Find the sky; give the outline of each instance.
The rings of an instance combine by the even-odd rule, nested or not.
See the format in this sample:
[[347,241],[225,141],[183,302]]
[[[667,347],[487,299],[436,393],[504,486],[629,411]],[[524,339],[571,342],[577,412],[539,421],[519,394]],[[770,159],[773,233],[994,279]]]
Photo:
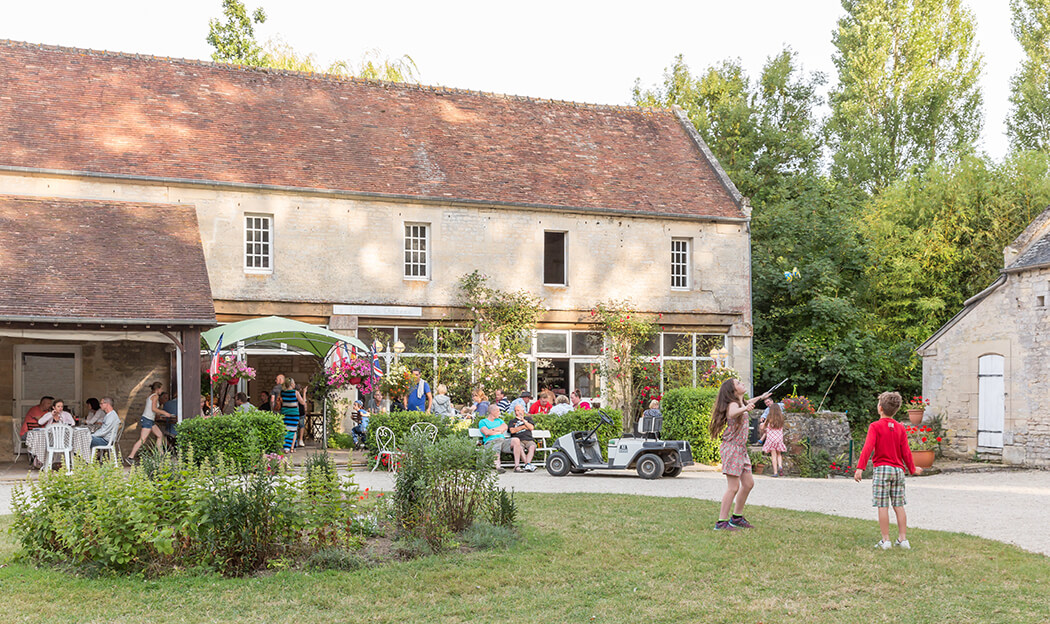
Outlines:
[[[756,78],[766,60],[787,45],[796,51],[804,70],[823,72],[834,83],[832,32],[843,12],[839,0],[697,0],[678,2],[624,2],[620,0],[535,0],[531,2],[402,0],[396,3],[353,0],[246,0],[249,10],[262,5],[269,19],[256,30],[260,42],[278,36],[300,52],[314,53],[323,65],[340,58],[358,62],[368,50],[379,50],[383,57],[412,56],[422,83],[484,91],[601,104],[628,104],[636,78],[646,87],[659,83],[676,54],[681,54],[694,73],[728,58],[739,59],[750,75]],[[177,3],[139,0],[0,0],[0,39],[207,60],[212,50],[205,41],[209,18],[221,17],[221,0],[181,0]],[[984,56],[983,90],[985,119],[981,148],[997,160],[1008,151],[1004,122],[1009,110],[1009,82],[1023,55],[1011,33],[1008,0],[962,0],[975,13],[980,50]]]

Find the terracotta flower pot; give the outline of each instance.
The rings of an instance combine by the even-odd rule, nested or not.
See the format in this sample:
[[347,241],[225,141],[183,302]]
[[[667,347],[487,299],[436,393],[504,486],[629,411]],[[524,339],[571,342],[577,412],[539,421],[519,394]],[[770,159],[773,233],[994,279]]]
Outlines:
[[349,380],[350,384],[355,385],[357,385],[361,383],[362,378],[359,376],[353,376],[349,378]]
[[924,410],[920,410],[908,409],[907,412],[909,419],[912,424],[917,425],[921,424],[923,419],[924,414]]
[[935,450],[913,450],[912,453],[913,460],[916,467],[929,468],[933,465],[935,457]]
[[229,379],[228,382],[229,385],[235,385],[238,383],[238,379],[234,378],[235,379]]
[[752,472],[757,475],[763,474],[765,469],[765,464],[756,464],[752,466]]

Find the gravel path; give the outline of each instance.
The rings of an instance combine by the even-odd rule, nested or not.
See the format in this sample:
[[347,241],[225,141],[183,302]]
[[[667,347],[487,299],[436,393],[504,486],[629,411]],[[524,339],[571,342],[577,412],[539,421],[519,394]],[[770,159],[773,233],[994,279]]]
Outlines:
[[[1016,545],[1028,551],[1050,555],[1050,471],[1023,471],[1017,472],[955,473],[908,479],[908,525],[919,528],[961,532]],[[613,493],[720,500],[726,480],[719,473],[708,470],[687,471],[677,478],[646,481],[629,472],[611,472],[554,478],[541,469],[533,473],[517,474],[509,472],[500,477],[501,485],[522,492],[558,493],[569,492]],[[858,484],[847,478],[824,480],[758,476],[748,504],[824,513],[871,520],[874,540],[878,538],[874,511],[870,505],[871,487],[870,479]],[[386,473],[357,472],[354,478],[360,486],[380,490],[392,490],[392,478]],[[0,482],[0,515],[10,513],[12,482]]]
[[[1033,470],[1016,472],[954,473],[909,479],[907,485],[909,527],[960,532],[1016,545],[1028,551],[1050,555],[1050,471]],[[531,474],[506,473],[500,477],[502,486],[521,492],[577,492],[616,493],[674,497],[687,497],[718,501],[724,492],[725,478],[719,473],[707,470],[686,472],[674,479],[642,480],[632,472],[608,472],[555,478],[541,469]],[[871,506],[871,481],[866,480],[859,484],[847,478],[821,479],[779,478],[756,476],[756,485],[749,498],[748,504],[815,512],[871,520],[874,540],[878,540],[875,511]],[[386,473],[355,473],[355,479],[360,486],[381,490],[392,490],[392,480]]]

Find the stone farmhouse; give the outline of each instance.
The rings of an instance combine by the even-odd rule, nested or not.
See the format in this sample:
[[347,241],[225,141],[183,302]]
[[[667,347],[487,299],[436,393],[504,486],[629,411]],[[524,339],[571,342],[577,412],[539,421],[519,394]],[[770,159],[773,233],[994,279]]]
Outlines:
[[[108,324],[57,307],[53,315],[29,313],[44,303],[7,287],[0,296],[22,302],[17,315],[0,298],[0,426],[10,426],[54,381],[28,383],[26,353],[61,353],[67,403],[113,392],[132,437],[152,378],[174,386],[183,372],[183,401],[198,401],[188,358],[196,332],[212,324],[268,315],[291,317],[384,343],[385,357],[399,340],[410,354],[419,350],[418,331],[465,317],[457,286],[462,276],[479,269],[494,287],[532,292],[547,310],[538,325],[527,361],[532,392],[543,386],[593,397],[600,392],[590,311],[598,301],[629,300],[638,311],[662,314],[663,332],[650,347],[653,357],[702,371],[716,351],[750,383],[752,348],[749,207],[681,111],[592,105],[109,52],[0,41],[0,193],[11,206],[7,223],[30,241],[57,229],[68,234],[59,249],[23,249],[34,260],[3,256],[27,284],[45,283],[54,302],[89,296],[94,265],[71,251],[98,242],[78,236],[84,221],[103,207],[127,218],[127,227],[110,219],[97,256],[121,258],[129,270],[105,283],[119,303],[152,302],[158,315],[107,314]],[[250,390],[266,389],[277,369],[308,378],[310,367],[291,354],[248,349],[248,359],[264,376]],[[197,248],[204,257],[213,311],[197,306],[189,316],[180,309],[202,289],[194,271]],[[129,332],[123,341],[110,334],[45,334],[66,326],[84,330]],[[66,275],[88,272],[84,280],[45,279],[51,267],[65,265]],[[145,343],[135,341],[158,329],[174,338]],[[183,246],[191,212],[200,237]]]
[[1014,241],[1004,250],[1004,268],[993,284],[967,301],[964,308],[920,347],[918,352],[923,358],[923,394],[931,400],[931,413],[942,414],[955,450],[1002,460],[1008,464],[1050,465],[1050,211],[1049,207]]

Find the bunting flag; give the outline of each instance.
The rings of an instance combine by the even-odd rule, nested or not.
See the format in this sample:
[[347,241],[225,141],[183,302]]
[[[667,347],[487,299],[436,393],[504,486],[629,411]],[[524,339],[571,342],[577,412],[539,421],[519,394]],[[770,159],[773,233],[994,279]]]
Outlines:
[[338,342],[336,346],[335,350],[337,358],[341,366],[345,366],[346,362],[346,358],[344,355],[346,348],[346,343],[342,342]]
[[219,354],[222,346],[223,334],[220,335],[213,353],[209,369],[209,373],[212,379],[215,380],[218,374],[219,358]]
[[374,377],[378,378],[382,378],[384,373],[380,366],[380,360],[378,354],[372,353],[372,372]]

